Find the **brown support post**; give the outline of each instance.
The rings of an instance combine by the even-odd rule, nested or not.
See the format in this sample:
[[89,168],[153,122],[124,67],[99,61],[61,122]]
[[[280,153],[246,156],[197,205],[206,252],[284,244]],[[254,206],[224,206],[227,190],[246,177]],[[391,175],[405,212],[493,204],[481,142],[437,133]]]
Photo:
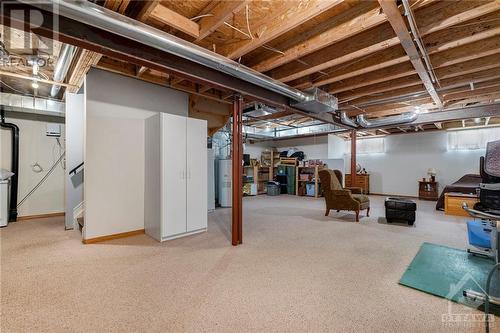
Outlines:
[[357,138],[355,129],[354,129],[352,130],[351,131],[351,185],[349,186],[355,187],[356,181],[356,174],[357,176],[356,169],[356,164],[357,166],[356,157],[356,142]]
[[233,100],[232,131],[232,190],[232,245],[235,246],[241,244],[242,234],[241,225],[242,227],[242,131],[241,119],[242,115],[242,104],[240,96],[236,95]]
[[239,244],[242,244],[242,231],[243,215],[242,217],[243,205],[242,201],[243,195],[243,131],[242,127],[243,121],[243,98],[240,94],[236,97],[238,101],[237,101],[239,113],[238,121],[239,137],[239,178],[238,176],[239,184],[238,188],[239,192],[238,194],[239,202],[239,206],[240,208],[238,212],[239,216],[239,223],[238,230],[239,236],[238,241],[239,239]]

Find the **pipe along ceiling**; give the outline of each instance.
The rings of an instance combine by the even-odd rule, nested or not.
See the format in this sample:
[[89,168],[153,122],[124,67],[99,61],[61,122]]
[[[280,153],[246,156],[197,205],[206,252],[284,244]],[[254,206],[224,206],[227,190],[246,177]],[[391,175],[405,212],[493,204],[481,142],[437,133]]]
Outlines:
[[[138,41],[149,46],[232,76],[285,96],[289,98],[291,106],[310,113],[337,112],[338,107],[336,97],[316,88],[306,91],[301,91],[269,77],[228,58],[138,21],[88,1],[53,0],[51,5],[30,3],[43,9],[68,18],[85,23],[123,37]],[[344,113],[342,123],[350,127],[367,126],[367,121],[362,118],[356,120],[348,119]],[[409,115],[393,116],[390,121],[395,123],[399,122],[406,122],[410,119]],[[378,121],[369,121],[370,125],[376,126]],[[66,50],[64,55],[73,53]]]

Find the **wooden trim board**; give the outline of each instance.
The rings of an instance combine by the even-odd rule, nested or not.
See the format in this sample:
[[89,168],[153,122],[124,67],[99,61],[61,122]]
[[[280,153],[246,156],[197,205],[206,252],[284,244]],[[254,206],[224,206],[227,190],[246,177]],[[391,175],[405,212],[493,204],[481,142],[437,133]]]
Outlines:
[[96,237],[94,238],[86,239],[82,239],[83,244],[89,244],[107,241],[110,240],[117,239],[134,236],[143,234],[145,233],[145,229],[141,229],[137,230],[126,232],[109,235]]
[[17,221],[23,221],[35,219],[40,219],[45,218],[56,217],[65,216],[65,213],[63,212],[56,212],[58,213],[53,213],[43,214],[33,215],[21,216],[17,217]]

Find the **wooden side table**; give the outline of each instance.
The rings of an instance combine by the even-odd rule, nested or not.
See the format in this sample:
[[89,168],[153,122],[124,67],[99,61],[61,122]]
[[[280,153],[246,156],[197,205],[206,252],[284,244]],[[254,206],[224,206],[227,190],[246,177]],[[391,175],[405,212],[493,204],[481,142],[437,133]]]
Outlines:
[[469,217],[470,215],[462,208],[463,202],[467,203],[468,207],[472,208],[475,203],[479,202],[479,198],[478,198],[477,194],[468,194],[453,192],[445,193],[445,215],[462,216]]
[[438,199],[438,182],[428,181],[421,181],[423,180],[419,181],[419,198],[420,200],[424,200],[437,201]]

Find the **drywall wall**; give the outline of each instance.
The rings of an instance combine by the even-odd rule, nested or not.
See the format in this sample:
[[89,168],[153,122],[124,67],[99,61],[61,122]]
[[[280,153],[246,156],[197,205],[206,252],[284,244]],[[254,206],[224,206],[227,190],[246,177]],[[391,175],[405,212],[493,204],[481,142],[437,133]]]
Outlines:
[[306,156],[306,159],[324,159],[328,158],[328,140],[327,136],[316,136],[318,137],[313,137],[290,139],[285,140],[269,141],[265,141],[259,144],[269,147],[274,147],[281,151],[290,148],[296,148],[304,152]]
[[87,75],[85,82],[85,138],[84,143],[85,177],[84,186],[85,216],[84,239],[144,229],[145,146],[145,120],[161,112],[187,116],[188,110],[188,95],[184,93],[115,74],[92,69]]
[[276,145],[280,151],[288,148],[296,148],[304,152],[306,159],[324,159],[328,158],[328,141],[327,136],[319,136],[317,137],[311,137],[304,143],[299,139],[285,140]]
[[338,136],[329,133],[328,138],[328,157],[334,159],[344,159],[347,151],[346,141],[342,138]]
[[66,94],[65,126],[66,124],[66,159],[67,171],[65,175],[66,181],[66,210],[65,222],[67,230],[73,228],[74,221],[73,218],[73,211],[83,200],[83,168],[79,172],[70,176],[69,171],[76,167],[83,161],[84,119],[84,97],[83,93],[79,94],[69,93]]
[[[479,157],[485,154],[485,150],[447,151],[447,131],[442,131],[385,136],[385,153],[377,154],[358,154],[356,161],[370,173],[370,191],[373,193],[418,196],[418,188],[417,181],[423,177],[428,177],[427,172],[428,168],[432,167],[438,169],[437,180],[440,184],[440,191],[444,186],[452,183],[465,174],[479,172]],[[293,146],[304,151],[307,159],[318,159],[337,158],[344,154],[344,169],[346,173],[350,173],[350,155],[345,155],[347,143],[326,136],[314,137],[275,141],[268,141],[260,143],[283,150]]]
[[[385,136],[385,153],[377,154],[359,154],[356,161],[370,173],[370,190],[374,193],[393,194],[413,196],[418,196],[418,188],[417,181],[427,176],[427,170],[432,167],[438,169],[436,178],[439,183],[440,191],[444,186],[454,182],[467,173],[479,173],[479,157],[485,154],[485,150],[453,151],[447,151],[447,131],[432,132]],[[350,166],[346,165],[346,170],[350,170]],[[348,163],[350,157],[345,159]]]
[[262,152],[268,149],[270,149],[270,147],[264,144],[256,143],[255,144],[245,143],[244,146],[244,154],[249,154],[251,158],[254,158],[260,160]]
[[[19,183],[18,199],[19,201],[44,177],[51,166],[55,164],[60,155],[64,150],[64,125],[61,125],[62,133],[60,142],[63,148],[59,147],[55,138],[46,136],[47,123],[39,121],[22,119],[14,119],[6,118],[6,122],[12,122],[19,126],[20,130]],[[64,160],[56,166],[53,172],[39,188],[19,207],[18,212],[19,217],[25,216],[65,212],[64,195],[65,170],[63,170]],[[11,170],[11,131],[0,129],[0,168]],[[32,165],[38,163],[44,170],[38,173],[34,171]]]
[[[85,178],[84,189],[85,211],[85,230],[84,239],[137,230],[144,228],[144,122],[141,111],[136,111],[113,105],[106,108],[102,105],[98,106],[90,99],[87,103],[85,148]],[[111,113],[120,110],[127,114],[127,118],[107,116],[108,108],[112,108]]]
[[[88,101],[89,100],[106,104],[126,107],[132,110],[140,111],[161,112],[185,116],[188,116],[188,94],[136,79],[109,72],[96,69],[91,69],[87,75],[86,80],[88,86],[85,87]],[[121,109],[108,108],[106,112],[109,116],[121,117]],[[131,117],[136,117],[132,113]]]

